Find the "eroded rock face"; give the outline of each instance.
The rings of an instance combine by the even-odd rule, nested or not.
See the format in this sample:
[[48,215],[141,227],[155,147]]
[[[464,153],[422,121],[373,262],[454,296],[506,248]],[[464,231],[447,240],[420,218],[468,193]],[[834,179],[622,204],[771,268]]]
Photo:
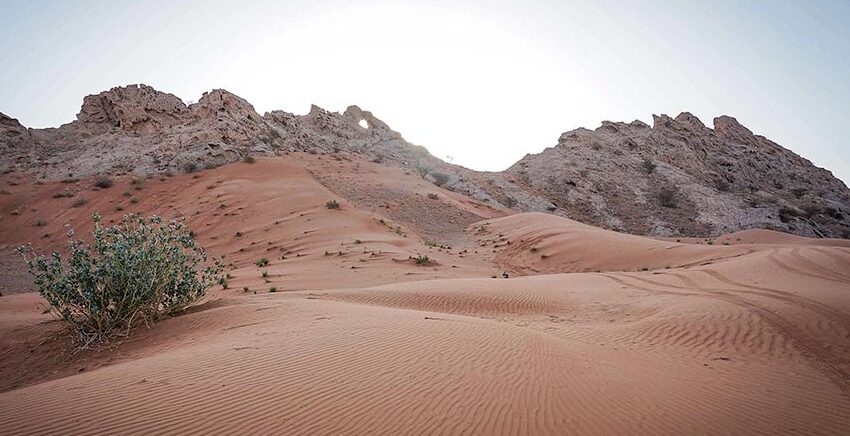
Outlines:
[[[286,151],[332,152],[340,150],[374,153],[404,154],[402,137],[369,112],[352,105],[344,114],[330,112],[314,106],[308,115],[300,116],[276,110],[261,117],[246,100],[224,90],[218,89],[205,93],[198,102],[188,106],[174,95],[158,91],[148,85],[129,85],[85,97],[76,120],[57,128],[28,130],[13,119],[4,115],[0,119],[0,146],[10,149],[2,158],[2,165],[23,169],[50,179],[89,176],[102,173],[129,172],[142,175],[164,171],[177,171],[189,164],[199,167],[220,165],[238,160],[246,154],[273,154]],[[359,125],[365,120],[368,128]]]
[[637,120],[630,123],[604,121],[596,130],[580,128],[562,134],[556,146],[534,155],[528,155],[504,172],[476,172],[438,160],[423,148],[409,143],[373,114],[351,105],[341,114],[313,106],[306,116],[276,110],[260,116],[249,102],[220,88],[204,94],[198,102],[187,107],[179,98],[144,85],[130,85],[86,97],[76,121],[52,129],[27,129],[14,119],[0,113],[0,163],[6,169],[19,169],[50,179],[90,176],[103,173],[128,172],[143,175],[166,171],[179,171],[188,164],[201,168],[235,162],[247,154],[275,154],[292,151],[319,153],[353,152],[373,161],[404,167],[430,181],[485,202],[520,211],[546,211],[615,230],[652,235],[710,236],[746,228],[767,227],[809,236],[850,237],[850,191],[828,171],[814,166],[807,160],[745,128],[732,117],[716,117],[712,130],[690,113],[653,116],[653,127]]
[[80,128],[88,130],[94,133],[104,133],[114,128],[137,134],[152,134],[185,122],[189,114],[189,110],[183,102],[176,96],[158,91],[147,85],[132,85],[124,87],[117,87],[99,94],[86,96],[77,118]]
[[673,118],[665,115],[655,116],[652,129],[643,125],[605,122],[595,131],[581,129],[563,134],[557,146],[524,158],[506,171],[512,180],[556,204],[560,214],[625,232],[645,234],[709,236],[751,227],[769,227],[811,236],[846,237],[850,228],[850,190],[828,171],[814,166],[807,160],[743,127],[732,117],[724,116],[715,118],[713,131],[688,112]]
[[27,129],[19,123],[17,119],[12,118],[0,112],[0,148],[6,152],[10,152],[13,150],[19,150],[28,147],[32,145],[32,139],[31,135]]

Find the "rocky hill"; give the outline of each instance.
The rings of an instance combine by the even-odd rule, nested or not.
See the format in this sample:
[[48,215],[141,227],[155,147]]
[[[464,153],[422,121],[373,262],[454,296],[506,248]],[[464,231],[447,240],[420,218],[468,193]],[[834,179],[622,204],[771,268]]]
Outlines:
[[525,157],[504,172],[477,172],[443,162],[420,147],[411,144],[369,112],[352,105],[342,114],[314,107],[304,116],[275,110],[260,116],[247,101],[222,89],[205,93],[197,103],[187,105],[177,97],[143,85],[130,85],[86,97],[76,120],[57,128],[27,129],[14,119],[0,113],[0,163],[6,172],[22,171],[44,179],[66,179],[118,173],[145,175],[164,172],[192,171],[237,161],[248,155],[271,155],[292,152],[356,154],[373,161],[408,168],[430,181],[488,203],[520,211],[544,211],[624,232],[654,235],[711,236],[740,229],[765,227],[810,236],[850,238],[850,190],[829,172],[761,136],[755,135],[729,116],[716,117],[713,130],[687,112],[676,117],[656,116],[652,127],[638,121],[630,123],[604,122],[597,130],[579,129],[562,134],[556,146]]

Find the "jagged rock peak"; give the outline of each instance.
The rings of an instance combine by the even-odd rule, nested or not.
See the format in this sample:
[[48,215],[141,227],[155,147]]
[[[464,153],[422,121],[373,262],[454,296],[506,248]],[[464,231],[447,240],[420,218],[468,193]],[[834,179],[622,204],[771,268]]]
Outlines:
[[190,108],[197,117],[204,118],[214,118],[226,114],[233,117],[246,117],[256,122],[262,122],[262,118],[256,111],[252,105],[244,99],[234,94],[222,89],[216,89],[204,93],[197,103],[190,106]]
[[752,137],[754,133],[742,125],[733,117],[725,115],[714,118],[714,129],[716,133],[722,136],[733,138]]
[[10,117],[0,112],[0,149],[11,147],[12,148],[18,148],[27,145],[31,140],[31,134],[17,119]]
[[706,129],[706,127],[697,117],[692,114],[688,112],[681,112],[675,119],[675,121],[682,125],[686,126],[694,130],[700,131]]
[[188,108],[177,96],[159,91],[147,85],[141,84],[113,88],[95,95],[90,95],[85,97],[80,111],[77,116],[77,122],[85,125],[90,129],[104,131],[114,128],[141,134],[152,133],[161,129],[178,123],[181,117],[188,114]]

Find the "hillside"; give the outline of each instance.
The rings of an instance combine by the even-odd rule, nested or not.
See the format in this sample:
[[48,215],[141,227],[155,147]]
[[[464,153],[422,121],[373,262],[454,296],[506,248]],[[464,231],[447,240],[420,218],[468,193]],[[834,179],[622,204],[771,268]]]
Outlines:
[[313,106],[305,116],[275,110],[260,116],[248,102],[222,89],[205,93],[196,104],[185,105],[179,98],[144,85],[130,85],[86,97],[76,120],[57,128],[27,129],[11,117],[0,114],[0,163],[6,172],[20,171],[36,176],[38,180],[74,179],[102,174],[130,174],[139,176],[190,171],[199,168],[211,168],[239,160],[247,155],[278,155],[296,151],[320,154],[351,153],[384,165],[406,169],[444,187],[497,208],[552,213],[586,223],[634,234],[677,236],[711,236],[751,228],[767,228],[813,237],[850,237],[850,190],[828,171],[814,166],[807,160],[740,125],[735,119],[724,115],[715,119],[713,130],[686,112],[674,118],[656,115],[653,127],[637,121],[631,123],[605,122],[596,130],[578,129],[561,134],[557,145],[538,154],[528,155],[503,172],[477,172],[444,162],[430,155],[425,148],[411,144],[369,112],[352,105],[342,115]]

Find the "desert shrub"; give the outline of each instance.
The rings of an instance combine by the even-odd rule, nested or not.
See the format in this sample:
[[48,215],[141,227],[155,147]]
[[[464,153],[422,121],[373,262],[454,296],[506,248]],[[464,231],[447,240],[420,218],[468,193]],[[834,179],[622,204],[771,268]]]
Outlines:
[[780,221],[784,223],[788,223],[791,219],[800,215],[800,214],[796,209],[788,207],[781,207],[778,212]]
[[98,188],[103,188],[103,189],[111,187],[113,184],[113,180],[107,176],[104,176],[97,178],[94,183],[94,186]]
[[435,200],[439,198],[437,194],[433,193],[430,193],[426,195],[430,199]]
[[340,206],[337,200],[331,200],[327,202],[326,203],[326,208],[331,209],[338,209],[341,207]]
[[815,205],[809,204],[807,205],[802,206],[802,210],[806,218],[811,218],[816,216],[821,213],[821,208]]
[[252,164],[256,162],[256,160],[253,156],[247,155],[242,158],[243,162],[247,163]]
[[201,267],[207,260],[205,253],[189,235],[189,231],[181,221],[164,222],[157,215],[146,219],[137,215],[128,215],[116,226],[102,227],[100,215],[94,214],[93,244],[89,245],[80,240],[71,240],[67,261],[56,251],[49,257],[35,255],[29,246],[20,248],[39,293],[46,299],[53,314],[66,322],[82,345],[87,346],[107,340],[116,335],[126,335],[135,326],[141,323],[149,324],[164,316],[185,308],[203,296],[208,288],[219,280],[222,265],[216,260],[212,266]]
[[450,177],[446,174],[438,172],[434,172],[432,175],[433,179],[434,177],[434,182],[437,186],[441,186],[445,185],[448,181]]
[[141,178],[135,178],[131,180],[131,184],[135,190],[142,190],[144,187],[145,180]]
[[425,178],[429,173],[429,169],[423,166],[417,164],[416,168],[417,172],[420,176],[421,178]]
[[652,173],[656,170],[657,165],[650,160],[648,159],[644,159],[642,163],[642,167],[644,171],[648,174]]
[[791,191],[794,196],[799,199],[803,197],[808,191],[808,189],[804,188],[795,188],[791,190]]
[[723,192],[728,192],[730,189],[730,184],[725,179],[719,178],[720,179],[716,179],[714,183],[717,190]]
[[69,198],[74,196],[75,194],[70,191],[66,190],[64,191],[52,194],[52,198]]
[[184,173],[193,173],[197,171],[198,167],[196,163],[190,162],[186,162],[188,163],[183,164],[182,169]]
[[260,267],[266,266],[269,264],[269,260],[267,258],[263,257],[255,262],[256,265]]
[[81,197],[79,198],[73,202],[71,206],[77,208],[75,207],[79,207],[83,206],[88,203],[88,200],[86,199],[87,198]]
[[675,200],[676,195],[674,190],[670,189],[662,189],[658,194],[659,204],[664,207],[673,208],[677,207],[677,204]]
[[843,216],[840,210],[836,209],[837,208],[826,206],[828,207],[824,207],[823,212],[829,216],[835,219],[841,219],[844,217]]
[[139,199],[136,197],[131,197],[129,201],[131,202],[129,203],[135,204],[139,203]]
[[415,261],[416,265],[423,265],[428,264],[431,260],[427,257],[429,256],[419,254],[419,255],[411,258]]
[[275,287],[270,287],[269,292],[273,293],[277,292],[277,288]]

